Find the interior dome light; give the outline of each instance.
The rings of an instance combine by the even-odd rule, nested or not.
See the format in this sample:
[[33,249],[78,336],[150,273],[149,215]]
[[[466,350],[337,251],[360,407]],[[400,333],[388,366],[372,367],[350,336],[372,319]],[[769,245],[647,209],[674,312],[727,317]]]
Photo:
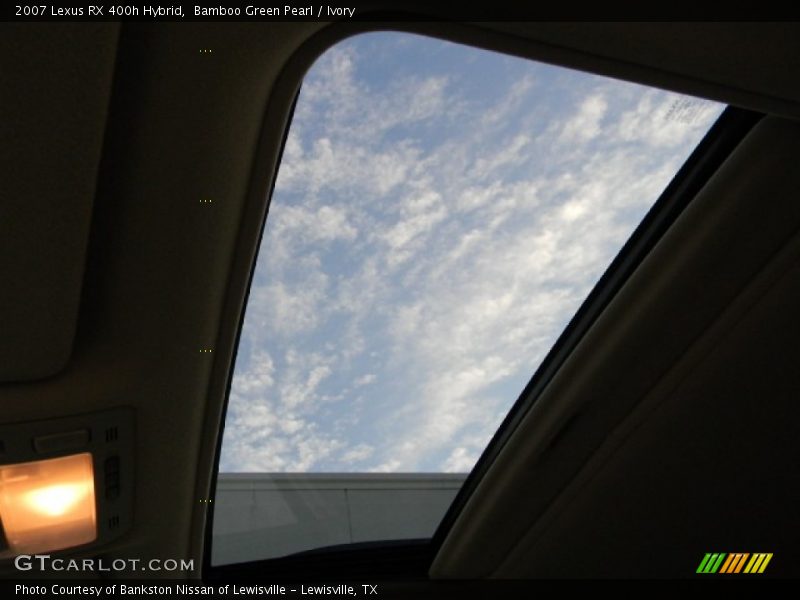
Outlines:
[[92,542],[97,538],[97,522],[93,463],[91,452],[68,456],[0,466],[0,520],[8,549],[15,554],[33,554],[63,549]]

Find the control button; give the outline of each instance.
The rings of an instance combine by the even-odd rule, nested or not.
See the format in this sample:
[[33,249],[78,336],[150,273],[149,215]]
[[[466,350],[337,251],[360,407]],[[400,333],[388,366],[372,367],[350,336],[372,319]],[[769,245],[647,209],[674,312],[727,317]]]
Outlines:
[[120,489],[118,485],[111,485],[106,487],[106,495],[105,493],[107,499],[116,499],[120,493]]
[[58,452],[82,448],[88,444],[90,438],[88,429],[84,429],[74,431],[41,436],[34,438],[33,442],[34,450],[38,453],[42,454]]
[[104,468],[106,473],[115,473],[119,471],[119,458],[115,456],[106,459],[105,461]]
[[105,482],[107,487],[114,486],[119,486],[119,472],[107,472],[105,476]]

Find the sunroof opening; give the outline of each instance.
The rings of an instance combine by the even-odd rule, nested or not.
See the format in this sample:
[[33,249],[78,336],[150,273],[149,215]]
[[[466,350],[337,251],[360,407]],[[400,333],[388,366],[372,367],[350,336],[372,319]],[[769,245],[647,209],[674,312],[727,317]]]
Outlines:
[[287,139],[246,310],[225,425],[213,523],[212,565],[273,558],[332,545],[430,537],[494,432],[578,307],[659,195],[725,107],[712,102],[410,34],[380,32],[355,36],[327,50],[306,75]]

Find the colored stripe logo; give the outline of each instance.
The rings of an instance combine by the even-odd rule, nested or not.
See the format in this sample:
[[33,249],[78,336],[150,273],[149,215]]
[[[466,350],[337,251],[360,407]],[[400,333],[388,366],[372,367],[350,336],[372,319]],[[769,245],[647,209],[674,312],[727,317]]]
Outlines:
[[763,573],[773,556],[773,553],[706,553],[695,573],[706,574],[737,574],[741,573],[750,574]]

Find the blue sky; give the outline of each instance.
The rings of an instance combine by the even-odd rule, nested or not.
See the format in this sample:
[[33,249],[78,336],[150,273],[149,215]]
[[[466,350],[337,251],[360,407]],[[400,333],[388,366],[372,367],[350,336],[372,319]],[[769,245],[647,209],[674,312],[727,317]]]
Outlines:
[[467,472],[572,315],[654,201],[724,107],[711,102],[407,34],[375,33],[351,38],[324,53],[306,76],[286,145],[247,308],[224,433],[221,466],[222,472]]

